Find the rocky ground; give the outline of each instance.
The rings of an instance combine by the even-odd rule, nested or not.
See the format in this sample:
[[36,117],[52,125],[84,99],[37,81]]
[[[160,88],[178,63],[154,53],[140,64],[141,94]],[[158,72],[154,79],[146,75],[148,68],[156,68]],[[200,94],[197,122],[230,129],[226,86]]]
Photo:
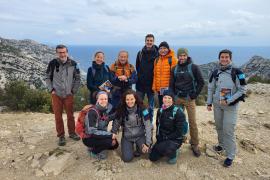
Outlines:
[[88,156],[86,150],[81,141],[77,142],[68,139],[66,146],[59,148],[57,144],[53,114],[27,113],[0,113],[0,179],[76,179],[252,179],[270,179],[270,125],[269,116],[270,99],[269,95],[270,85],[258,85],[248,85],[251,93],[245,103],[241,103],[237,128],[236,132],[237,136],[238,154],[234,164],[231,168],[225,168],[221,165],[225,157],[221,155],[216,154],[211,150],[213,145],[217,142],[217,137],[213,120],[213,112],[207,112],[205,107],[202,106],[197,108],[197,119],[203,154],[199,159],[192,155],[189,144],[184,144],[176,165],[168,165],[164,159],[156,163],[152,163],[144,156],[135,159],[130,163],[121,162],[119,149],[113,152],[109,152],[108,160],[98,161]]

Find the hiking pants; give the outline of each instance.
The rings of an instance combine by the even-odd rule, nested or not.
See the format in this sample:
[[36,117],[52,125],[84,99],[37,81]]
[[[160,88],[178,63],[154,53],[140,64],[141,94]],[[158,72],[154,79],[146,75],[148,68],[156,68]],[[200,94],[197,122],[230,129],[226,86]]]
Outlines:
[[193,145],[197,146],[199,143],[198,130],[196,120],[196,106],[195,99],[177,98],[175,103],[176,105],[181,106],[187,110],[189,126],[190,134],[191,139],[190,144]]
[[116,143],[113,147],[112,143],[112,139],[111,137],[103,136],[105,137],[99,136],[98,138],[94,137],[84,138],[82,140],[84,144],[84,145],[90,148],[92,148],[92,152],[96,154],[97,154],[104,150],[112,150],[118,148],[119,145],[117,141],[116,142]]
[[165,156],[169,158],[169,159],[175,157],[176,155],[176,150],[182,145],[170,140],[164,140],[166,141],[156,142],[154,145],[149,156],[149,159],[152,161],[156,161],[160,159],[161,157]]
[[122,136],[121,142],[121,146],[122,160],[125,162],[129,162],[133,159],[134,155],[134,143],[135,143],[137,147],[138,147],[140,152],[142,153],[142,145],[145,144],[146,140],[145,136],[141,137],[135,141],[131,141]]
[[68,133],[71,134],[75,133],[75,124],[73,112],[73,95],[68,95],[67,97],[63,98],[55,94],[52,94],[52,106],[55,117],[55,121],[57,134],[57,137],[60,137],[65,136],[64,124],[62,116],[63,110],[64,109],[65,109],[67,116],[67,121]]
[[237,104],[233,106],[222,106],[218,104],[214,103],[214,117],[218,138],[219,145],[225,149],[226,154],[227,158],[232,159],[234,159],[236,154],[236,145],[235,130],[237,119],[238,104]]

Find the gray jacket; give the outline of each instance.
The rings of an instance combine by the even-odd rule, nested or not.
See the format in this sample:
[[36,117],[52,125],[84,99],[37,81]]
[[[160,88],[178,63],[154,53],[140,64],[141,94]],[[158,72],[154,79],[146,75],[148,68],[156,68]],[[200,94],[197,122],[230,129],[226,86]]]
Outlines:
[[[212,80],[208,85],[208,93],[207,104],[209,105],[213,104],[220,105],[219,101],[224,98],[224,93],[223,93],[225,89],[226,92],[226,89],[232,91],[227,94],[232,94],[225,97],[226,100],[229,105],[234,102],[244,94],[246,93],[246,88],[245,77],[243,73],[237,76],[236,79],[235,83],[233,82],[231,73],[232,69],[233,68],[228,68],[228,69],[224,71],[218,70],[219,77],[218,75],[218,80],[217,81],[214,77]],[[211,76],[213,75],[212,73]]]
[[53,59],[49,64],[47,68],[45,81],[50,92],[54,91],[55,89],[56,94],[61,97],[66,97],[67,95],[71,95],[75,94],[78,90],[80,85],[80,71],[78,67],[76,62],[68,58],[66,62],[62,64],[61,60],[57,59]]
[[142,116],[138,114],[141,114],[137,111],[137,107],[135,107],[131,109],[127,109],[128,115],[127,113],[126,117],[115,119],[113,122],[112,130],[111,131],[116,134],[120,127],[121,125],[123,128],[123,132],[122,136],[124,136],[127,140],[135,142],[136,141],[141,137],[144,136],[146,137],[146,141],[145,144],[149,146],[152,144],[152,140],[151,124],[148,110],[143,110],[142,115]]
[[110,103],[107,108],[103,108],[98,105],[97,105],[89,111],[85,117],[85,132],[86,134],[96,136],[94,137],[101,136],[106,136],[111,137],[112,133],[107,131],[107,128],[110,120],[112,120],[109,117],[109,113],[110,113],[112,109],[112,105]]

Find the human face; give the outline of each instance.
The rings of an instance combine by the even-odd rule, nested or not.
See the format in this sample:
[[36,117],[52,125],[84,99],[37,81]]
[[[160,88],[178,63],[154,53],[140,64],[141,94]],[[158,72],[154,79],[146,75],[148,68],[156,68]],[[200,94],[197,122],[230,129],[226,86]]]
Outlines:
[[121,52],[118,57],[119,62],[123,65],[127,63],[128,59],[128,53],[126,52]]
[[152,47],[154,44],[154,38],[152,37],[147,37],[145,41],[145,45],[147,49],[153,48]]
[[107,94],[100,94],[98,97],[97,101],[100,106],[105,107],[108,105],[108,98]]
[[220,57],[219,61],[222,66],[225,66],[231,63],[231,59],[229,54],[227,53],[222,53],[220,56]]
[[65,48],[60,48],[56,49],[56,52],[59,59],[63,62],[65,62],[67,60],[68,54],[67,49]]
[[180,64],[182,64],[186,62],[188,57],[187,54],[183,53],[178,56],[178,61],[179,59]]
[[129,108],[134,107],[136,102],[136,100],[133,94],[130,94],[126,95],[126,103]]
[[95,57],[95,62],[100,65],[101,64],[104,62],[104,54],[102,53],[97,53]]
[[172,97],[165,95],[163,98],[163,104],[167,107],[171,106],[173,104],[173,100]]
[[169,49],[163,46],[159,48],[159,54],[162,56],[164,56],[168,54],[169,50]]

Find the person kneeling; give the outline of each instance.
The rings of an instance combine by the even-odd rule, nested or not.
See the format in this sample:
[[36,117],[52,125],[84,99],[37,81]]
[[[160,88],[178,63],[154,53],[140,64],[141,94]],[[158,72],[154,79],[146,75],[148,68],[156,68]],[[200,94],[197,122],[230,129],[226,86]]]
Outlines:
[[172,103],[174,103],[173,97],[174,99],[174,94],[169,91],[165,91],[163,97],[163,103],[162,107],[158,110],[156,118],[156,126],[157,128],[156,133],[156,137],[157,141],[154,145],[148,158],[152,161],[158,161],[161,157],[165,156],[169,158],[168,161],[169,164],[176,164],[179,150],[182,144],[184,135],[187,133],[188,125],[186,120],[185,115],[181,109]]
[[105,150],[112,150],[117,148],[119,144],[116,139],[116,136],[106,130],[108,126],[110,120],[109,115],[112,109],[112,105],[108,103],[108,95],[105,91],[100,91],[97,95],[97,100],[96,105],[88,105],[80,112],[76,127],[76,131],[82,138],[84,145],[88,147],[88,151],[90,156],[100,160],[102,159],[106,159],[107,155]]
[[122,160],[125,162],[129,162],[133,159],[134,155],[134,143],[139,149],[140,153],[148,153],[149,149],[151,145],[151,139],[152,135],[151,130],[150,114],[146,108],[144,108],[143,103],[137,95],[135,91],[131,90],[127,90],[123,95],[119,106],[116,111],[116,118],[113,123],[112,132],[115,135],[122,125],[123,133],[122,131],[121,146]]

